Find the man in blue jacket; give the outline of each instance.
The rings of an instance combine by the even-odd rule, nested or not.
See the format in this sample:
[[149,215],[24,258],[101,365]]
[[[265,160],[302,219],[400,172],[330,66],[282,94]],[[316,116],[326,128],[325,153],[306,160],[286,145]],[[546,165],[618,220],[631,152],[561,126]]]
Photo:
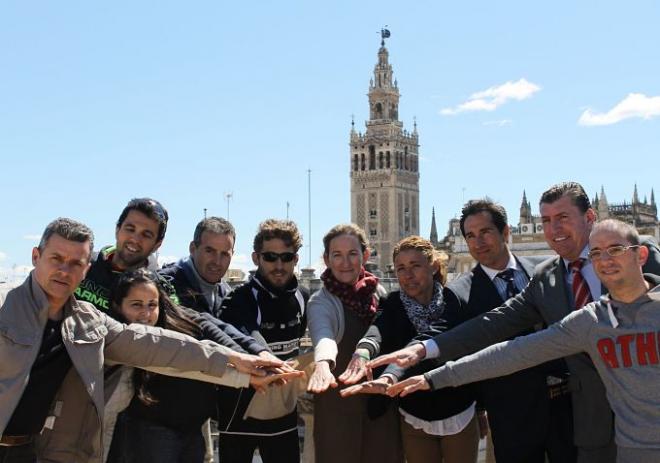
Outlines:
[[160,272],[173,286],[181,304],[187,307],[219,317],[222,301],[231,289],[227,283],[222,280],[228,269],[233,255],[236,236],[234,228],[230,222],[223,218],[217,217],[211,217],[201,220],[196,226],[193,239],[190,243],[189,248],[190,255],[170,265],[165,266]]

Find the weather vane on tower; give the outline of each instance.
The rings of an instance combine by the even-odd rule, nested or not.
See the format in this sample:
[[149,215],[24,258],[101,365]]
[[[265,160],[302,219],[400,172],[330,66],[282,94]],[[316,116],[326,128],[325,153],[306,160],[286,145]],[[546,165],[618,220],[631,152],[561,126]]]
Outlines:
[[382,28],[380,32],[381,36],[381,46],[385,47],[385,39],[390,37],[391,33],[390,32],[387,28],[389,26],[385,25],[385,28]]

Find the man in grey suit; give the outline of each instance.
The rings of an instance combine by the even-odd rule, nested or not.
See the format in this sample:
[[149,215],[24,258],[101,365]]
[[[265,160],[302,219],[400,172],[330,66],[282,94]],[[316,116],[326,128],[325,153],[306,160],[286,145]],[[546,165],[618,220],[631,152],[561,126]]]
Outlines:
[[[582,186],[574,182],[566,182],[552,186],[541,195],[540,206],[545,239],[558,256],[538,265],[528,286],[519,294],[498,307],[428,341],[415,343],[403,349],[370,362],[371,368],[391,362],[406,367],[416,364],[420,359],[436,357],[442,362],[458,358],[510,337],[539,323],[549,325],[560,320],[572,310],[600,297],[605,292],[596,276],[591,263],[586,257],[589,251],[588,240],[596,215]],[[574,441],[578,448],[578,463],[614,463],[616,459],[616,447],[613,440],[613,414],[606,398],[604,386],[587,354],[579,354],[565,358],[570,373],[569,386],[572,396],[574,423]],[[647,242],[643,242],[649,249],[651,256],[642,270],[647,273],[660,274],[660,263],[657,246]]]

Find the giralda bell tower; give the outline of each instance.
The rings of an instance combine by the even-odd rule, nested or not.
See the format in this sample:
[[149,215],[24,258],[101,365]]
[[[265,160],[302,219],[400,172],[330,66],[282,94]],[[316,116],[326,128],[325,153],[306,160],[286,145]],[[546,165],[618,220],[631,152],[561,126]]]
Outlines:
[[418,134],[415,122],[412,133],[405,130],[398,116],[399,92],[397,81],[393,79],[393,72],[388,60],[389,54],[384,41],[391,33],[384,28],[381,32],[381,45],[368,93],[370,116],[364,134],[356,132],[353,121],[350,136],[351,190],[351,220],[366,231],[372,246],[372,260],[384,272],[392,263],[392,249],[400,239],[410,235],[419,235],[419,191]]

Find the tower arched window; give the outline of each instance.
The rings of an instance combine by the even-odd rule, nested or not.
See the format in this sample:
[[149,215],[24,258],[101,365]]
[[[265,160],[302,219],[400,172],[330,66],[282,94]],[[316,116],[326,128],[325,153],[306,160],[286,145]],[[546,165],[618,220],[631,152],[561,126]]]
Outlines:
[[357,171],[358,169],[358,154],[355,154],[353,158],[353,171]]
[[396,106],[393,102],[390,106],[389,114],[389,118],[392,120],[397,120],[398,118],[398,116]]
[[389,169],[391,167],[390,152],[391,151],[387,151],[386,154],[386,168]]
[[384,167],[384,157],[383,152],[379,152],[379,160],[378,167],[379,169],[383,169]]
[[407,153],[405,153],[404,156],[404,170],[409,170],[409,157]]
[[369,170],[375,170],[376,168],[376,156],[375,149],[373,145],[369,146]]
[[375,119],[382,119],[383,111],[382,104],[380,103],[376,103],[375,108]]
[[361,153],[360,158],[361,156],[361,166],[360,166],[362,171],[366,170],[365,169],[365,157],[364,153]]

